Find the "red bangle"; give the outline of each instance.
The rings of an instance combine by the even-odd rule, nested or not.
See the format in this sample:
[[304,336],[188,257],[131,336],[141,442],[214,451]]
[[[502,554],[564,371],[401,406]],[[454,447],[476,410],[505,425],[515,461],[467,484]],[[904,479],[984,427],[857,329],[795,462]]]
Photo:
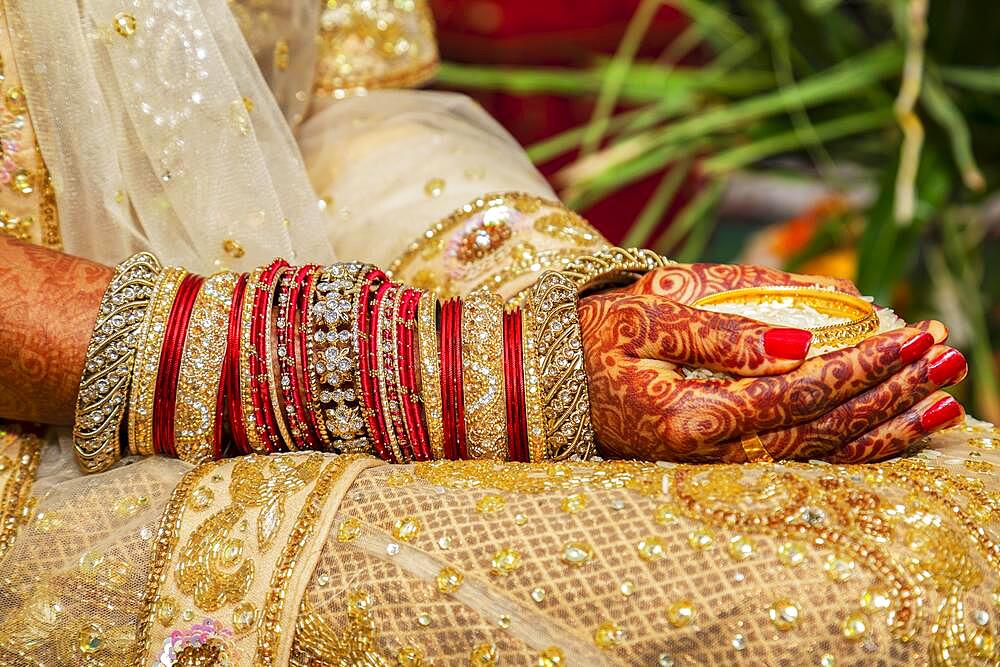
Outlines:
[[419,290],[406,289],[400,298],[397,338],[398,336],[397,356],[399,367],[400,395],[405,428],[411,447],[413,460],[430,460],[430,445],[424,415],[419,403],[420,387],[416,371],[418,363],[418,352],[416,348],[416,322],[419,304],[423,295]]
[[[284,443],[272,407],[271,394],[271,360],[267,357],[270,350],[269,339],[272,333],[271,320],[272,306],[276,288],[280,279],[288,265],[284,260],[276,259],[263,271],[255,291],[250,328],[250,337],[252,348],[249,360],[249,366],[251,373],[251,394],[253,402],[255,421],[261,441],[268,452],[282,452]],[[282,423],[280,429],[285,429]]]
[[381,417],[374,375],[376,367],[374,363],[377,346],[372,335],[375,317],[373,302],[378,293],[387,283],[387,278],[383,272],[376,269],[368,273],[361,286],[359,295],[357,316],[359,375],[360,402],[367,422],[370,439],[379,457],[387,461],[391,460],[387,445],[387,434],[383,434],[384,422]]
[[464,395],[462,379],[461,340],[461,323],[462,303],[461,299],[456,298],[448,301],[442,306],[441,327],[441,373],[443,408],[443,425],[445,458],[454,460],[467,457],[464,410]]
[[176,457],[174,442],[175,429],[174,414],[179,371],[187,330],[195,300],[205,278],[189,273],[182,281],[176,293],[166,325],[155,387],[154,404],[152,419],[152,438],[154,451],[159,454]]
[[216,406],[215,435],[215,451],[216,459],[223,458],[222,432],[224,420],[228,425],[230,434],[239,452],[249,455],[250,451],[246,437],[239,391],[239,372],[242,306],[248,278],[247,273],[239,274],[233,293],[228,322],[226,353],[223,362]]
[[504,367],[506,394],[507,431],[509,455],[509,461],[528,462],[529,460],[524,384],[524,363],[521,339],[521,311],[519,308],[505,313],[503,330],[504,340]]
[[287,418],[289,431],[294,449],[318,449],[318,438],[312,433],[300,386],[299,365],[296,354],[297,344],[296,327],[305,313],[300,307],[302,293],[308,293],[308,281],[318,267],[314,264],[300,267],[293,275],[286,275],[282,282],[279,300],[279,316],[277,324],[277,352],[279,367],[279,385],[284,414]]

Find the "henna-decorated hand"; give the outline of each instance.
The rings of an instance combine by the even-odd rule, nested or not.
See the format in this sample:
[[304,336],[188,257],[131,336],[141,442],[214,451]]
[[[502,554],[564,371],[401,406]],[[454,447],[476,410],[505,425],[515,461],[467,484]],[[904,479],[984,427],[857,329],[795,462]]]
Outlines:
[[[761,267],[700,264],[659,268],[628,288],[585,298],[579,305],[595,428],[604,452],[613,456],[684,461],[745,461],[740,437],[755,432],[773,458],[825,458],[839,462],[876,460],[894,455],[927,434],[957,422],[964,415],[961,406],[938,388],[958,382],[966,375],[966,362],[958,351],[940,344],[948,334],[942,323],[930,321],[873,337],[856,346],[806,360],[811,334],[802,330],[773,327],[742,317],[693,309],[688,304],[703,296],[725,290],[764,285],[827,285],[857,295],[852,284],[834,279],[790,274]],[[706,368],[736,376],[733,380],[687,378],[680,367]]]

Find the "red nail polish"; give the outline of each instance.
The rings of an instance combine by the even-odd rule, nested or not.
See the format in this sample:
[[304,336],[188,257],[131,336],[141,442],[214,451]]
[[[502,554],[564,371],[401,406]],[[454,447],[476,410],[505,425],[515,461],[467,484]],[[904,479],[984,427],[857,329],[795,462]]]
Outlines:
[[813,336],[810,331],[794,328],[770,328],[763,336],[765,354],[770,356],[783,359],[805,359]]
[[934,339],[932,335],[928,333],[921,333],[903,344],[899,350],[899,359],[905,366],[918,359],[926,353],[934,343]]
[[962,409],[959,403],[953,398],[949,396],[938,401],[931,406],[920,415],[920,426],[925,433],[928,433],[950,423],[959,417],[962,413]]
[[928,377],[931,382],[939,386],[947,386],[953,383],[962,375],[967,371],[967,364],[965,358],[958,350],[950,348],[928,364]]

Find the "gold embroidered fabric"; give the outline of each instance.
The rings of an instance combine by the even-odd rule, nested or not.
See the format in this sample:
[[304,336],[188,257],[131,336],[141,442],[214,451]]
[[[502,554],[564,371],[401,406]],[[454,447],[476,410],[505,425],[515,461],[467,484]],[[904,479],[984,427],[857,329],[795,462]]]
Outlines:
[[35,140],[35,132],[30,117],[26,92],[22,86],[12,45],[4,6],[0,2],[0,233],[61,250],[62,242],[54,192],[48,172]]
[[314,88],[314,94],[320,97],[330,96],[338,99],[374,88],[393,88],[415,86],[431,78],[439,65],[433,20],[427,0],[313,0],[320,4]]
[[[974,424],[936,435],[928,449],[904,459],[864,467],[817,464],[678,465],[626,462],[539,464],[436,462],[394,467],[372,459],[307,453],[238,459],[197,467],[153,457],[86,478],[76,476],[71,453],[49,442],[29,498],[19,502],[16,536],[0,560],[0,665],[235,664],[349,665],[438,664],[826,664],[991,665],[997,662],[1000,531],[1000,430]],[[26,436],[5,438],[0,463],[25,450]],[[149,633],[148,654],[145,643],[136,640],[136,628]],[[12,508],[7,484],[2,507]]]
[[525,193],[506,192],[488,194],[466,204],[429,228],[389,265],[394,278],[435,292],[444,299],[484,287],[510,297],[531,285],[541,271],[558,268],[573,258],[607,246],[606,240],[587,221],[558,202]]

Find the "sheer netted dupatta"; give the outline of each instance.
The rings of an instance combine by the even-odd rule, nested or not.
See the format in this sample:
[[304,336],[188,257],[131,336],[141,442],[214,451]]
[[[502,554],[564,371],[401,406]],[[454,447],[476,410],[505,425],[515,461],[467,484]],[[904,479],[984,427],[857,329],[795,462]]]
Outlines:
[[[302,160],[288,126],[225,0],[9,0],[6,4],[38,140],[53,178],[68,252],[111,263],[138,249],[154,250],[164,261],[204,272],[221,267],[247,269],[280,255],[299,260],[332,261],[333,253],[320,220],[316,198],[306,178]],[[285,3],[284,18],[297,26],[318,10],[318,3]],[[294,72],[312,72],[308,40],[297,46]],[[290,112],[298,113],[293,95],[280,94]]]

